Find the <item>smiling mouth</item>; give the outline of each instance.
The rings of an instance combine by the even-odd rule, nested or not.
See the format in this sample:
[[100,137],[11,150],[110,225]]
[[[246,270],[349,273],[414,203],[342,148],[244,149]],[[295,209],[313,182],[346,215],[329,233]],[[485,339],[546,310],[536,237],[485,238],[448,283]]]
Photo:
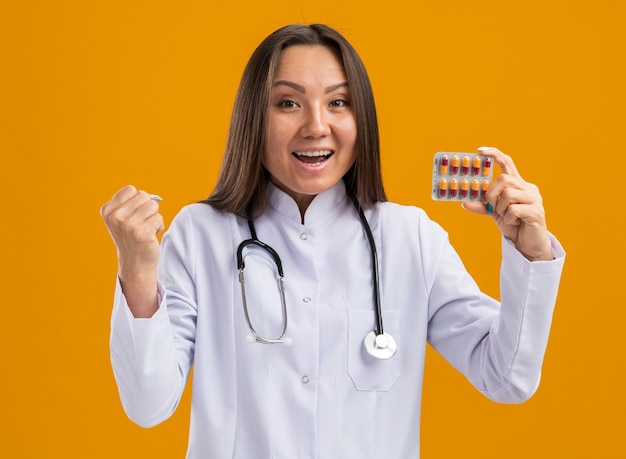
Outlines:
[[321,150],[317,151],[294,152],[291,154],[300,161],[312,166],[316,166],[320,165],[331,157],[334,153],[330,150]]

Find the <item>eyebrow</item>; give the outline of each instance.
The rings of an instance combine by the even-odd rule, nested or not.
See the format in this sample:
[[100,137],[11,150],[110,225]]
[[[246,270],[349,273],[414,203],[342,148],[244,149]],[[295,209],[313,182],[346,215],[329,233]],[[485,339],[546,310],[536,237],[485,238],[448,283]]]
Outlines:
[[[278,80],[271,86],[274,87],[281,86],[286,86],[291,88],[301,93],[306,93],[306,88],[296,83],[286,80]],[[325,89],[325,93],[329,93],[334,91],[342,87],[349,87],[348,82],[342,82],[337,84],[329,86]]]

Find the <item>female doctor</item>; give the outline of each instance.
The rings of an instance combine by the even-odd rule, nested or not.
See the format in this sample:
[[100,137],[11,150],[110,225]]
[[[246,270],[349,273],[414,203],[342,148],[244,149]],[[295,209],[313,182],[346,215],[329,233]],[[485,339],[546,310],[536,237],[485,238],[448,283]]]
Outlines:
[[479,149],[499,166],[502,172],[486,194],[486,202],[466,203],[465,209],[492,217],[502,234],[501,303],[483,294],[466,271],[442,229],[417,208],[387,203],[381,178],[377,121],[370,82],[358,54],[337,31],[322,25],[291,25],[278,30],[261,42],[246,67],[235,102],[222,170],[215,189],[206,201],[183,207],[159,245],[157,237],[164,227],[157,197],[127,185],[102,207],[101,213],[117,248],[119,272],[112,317],[111,359],[123,406],[129,417],[141,426],[153,426],[168,418],[176,408],[193,364],[194,370],[188,458],[419,458],[420,404],[426,342],[430,343],[480,391],[493,400],[506,403],[525,402],[537,389],[564,257],[562,248],[547,230],[539,188],[523,180],[510,157],[493,147]]

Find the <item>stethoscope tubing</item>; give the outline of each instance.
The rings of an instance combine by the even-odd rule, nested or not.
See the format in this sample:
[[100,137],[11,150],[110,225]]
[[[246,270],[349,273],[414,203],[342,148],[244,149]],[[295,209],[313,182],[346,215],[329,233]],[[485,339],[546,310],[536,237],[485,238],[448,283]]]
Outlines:
[[[252,334],[250,338],[254,341],[269,344],[285,343],[290,339],[286,338],[287,322],[287,311],[284,288],[282,263],[278,254],[272,247],[258,239],[252,218],[247,219],[251,237],[241,242],[237,250],[237,265],[242,292],[242,296],[245,318]],[[250,245],[256,245],[267,251],[275,261],[279,276],[279,286],[281,297],[283,320],[283,327],[280,337],[272,339],[262,337],[256,331],[252,325],[248,310],[245,291],[243,249]],[[370,355],[380,359],[387,359],[393,356],[397,349],[395,340],[392,336],[384,332],[383,325],[379,279],[379,273],[378,258],[375,241],[369,224],[362,208],[355,196],[353,202],[370,246],[372,266],[373,299],[375,304],[376,328],[367,334],[364,340],[365,348]]]
[[365,216],[361,206],[357,199],[353,197],[353,202],[358,214],[370,246],[371,255],[372,261],[373,285],[376,321],[376,334],[380,335],[384,333],[381,306],[381,301],[379,283],[379,274],[378,259],[375,241],[368,222]]

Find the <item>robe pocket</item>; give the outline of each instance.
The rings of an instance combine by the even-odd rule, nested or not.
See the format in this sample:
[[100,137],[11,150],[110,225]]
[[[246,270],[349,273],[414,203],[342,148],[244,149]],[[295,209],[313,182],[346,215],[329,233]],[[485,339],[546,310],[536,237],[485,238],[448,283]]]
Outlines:
[[[364,341],[365,336],[376,327],[376,319],[374,311],[359,309],[349,309],[348,344],[348,372],[357,390],[372,391],[389,391],[401,373],[401,355],[400,348],[392,358],[384,360],[371,356],[365,348]],[[400,343],[399,310],[384,310],[383,315],[383,323],[384,331],[392,335],[398,344]]]

